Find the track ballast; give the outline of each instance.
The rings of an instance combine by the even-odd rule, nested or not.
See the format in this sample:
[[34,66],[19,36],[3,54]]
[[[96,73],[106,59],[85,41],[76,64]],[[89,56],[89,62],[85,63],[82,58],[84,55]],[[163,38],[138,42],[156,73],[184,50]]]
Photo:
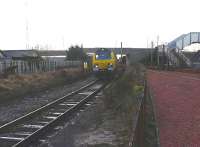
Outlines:
[[7,147],[12,146],[16,147],[20,146],[26,146],[30,145],[34,141],[40,138],[42,134],[46,133],[51,128],[64,119],[68,116],[75,112],[82,106],[87,102],[105,86],[106,85],[101,82],[97,81],[94,81],[84,86],[77,90],[46,105],[30,113],[6,124],[0,127],[0,145],[1,147],[5,146]]

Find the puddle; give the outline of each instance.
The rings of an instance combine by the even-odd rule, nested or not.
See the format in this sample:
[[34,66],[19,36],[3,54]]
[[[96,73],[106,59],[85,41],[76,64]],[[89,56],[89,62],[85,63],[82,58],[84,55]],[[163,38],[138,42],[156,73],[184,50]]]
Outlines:
[[96,130],[92,132],[85,133],[81,135],[76,136],[77,140],[76,138],[75,145],[78,146],[82,146],[86,144],[89,145],[107,144],[115,146],[116,145],[118,144],[115,143],[116,137],[111,131],[100,130]]

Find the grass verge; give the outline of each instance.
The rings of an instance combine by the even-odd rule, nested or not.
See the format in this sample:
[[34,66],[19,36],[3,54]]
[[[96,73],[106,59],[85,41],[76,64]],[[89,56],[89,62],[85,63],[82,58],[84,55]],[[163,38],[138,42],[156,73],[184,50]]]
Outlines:
[[49,88],[54,86],[58,86],[66,83],[70,83],[74,81],[82,78],[86,76],[86,75],[81,69],[77,68],[72,68],[70,69],[64,69],[54,72],[37,73],[29,75],[12,75],[5,79],[1,79],[0,86],[0,102],[3,102],[12,99],[14,99],[29,93],[33,93],[41,91]]
[[138,96],[142,95],[144,91],[144,90],[145,68],[141,65],[140,64],[136,64],[127,68],[127,69],[122,77],[116,81],[108,88],[104,90],[105,97],[104,98],[104,107],[108,108],[114,117],[112,119],[113,131],[117,134],[118,138],[119,146],[124,146],[122,147],[128,146],[128,144],[132,131],[134,116],[136,116],[138,100]]

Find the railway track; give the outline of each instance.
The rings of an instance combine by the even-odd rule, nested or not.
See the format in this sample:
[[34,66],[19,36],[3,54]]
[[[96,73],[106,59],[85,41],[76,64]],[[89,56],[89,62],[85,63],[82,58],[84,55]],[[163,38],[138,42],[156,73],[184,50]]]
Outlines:
[[2,147],[6,146],[7,147],[11,146],[16,147],[26,147],[38,139],[39,139],[42,134],[46,133],[50,129],[63,120],[64,120],[73,113],[77,110],[87,102],[105,86],[105,84],[99,81],[94,81],[77,90],[70,93],[65,96],[58,99],[32,112],[28,113],[28,114],[10,122],[0,127],[0,146]]

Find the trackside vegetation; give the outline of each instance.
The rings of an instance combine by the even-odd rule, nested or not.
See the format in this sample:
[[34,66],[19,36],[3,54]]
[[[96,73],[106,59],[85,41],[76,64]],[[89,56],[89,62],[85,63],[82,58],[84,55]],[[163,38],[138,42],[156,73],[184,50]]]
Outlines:
[[143,95],[144,93],[144,86],[145,72],[145,68],[141,65],[136,64],[129,67],[127,69],[121,78],[119,79],[115,82],[113,82],[109,88],[105,89],[104,93],[105,95],[104,100],[105,108],[106,106],[115,117],[114,120],[115,118],[116,123],[113,123],[114,127],[113,128],[117,135],[119,140],[119,146],[127,146],[130,138],[130,134],[132,133],[132,129],[134,121],[134,117],[137,111],[138,101]]

